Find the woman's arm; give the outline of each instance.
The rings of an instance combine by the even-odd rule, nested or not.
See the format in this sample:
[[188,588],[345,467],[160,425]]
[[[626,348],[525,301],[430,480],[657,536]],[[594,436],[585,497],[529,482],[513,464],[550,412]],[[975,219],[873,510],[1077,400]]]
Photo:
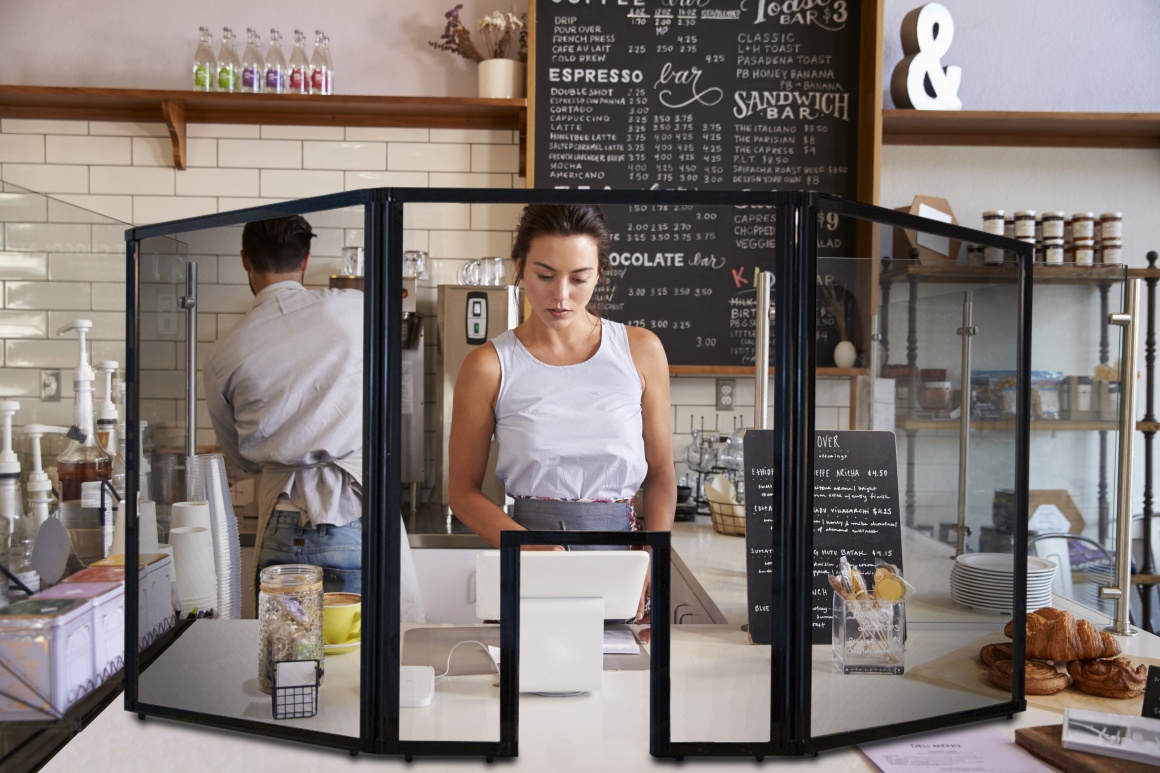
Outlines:
[[631,354],[642,379],[644,387],[641,400],[644,446],[648,470],[642,486],[643,504],[643,529],[653,531],[670,531],[674,520],[676,503],[676,477],[672,452],[673,432],[667,357],[662,344],[655,334],[643,328],[628,327],[628,335]]
[[493,345],[489,343],[475,349],[465,358],[456,380],[449,442],[448,485],[450,507],[456,517],[491,544],[498,547],[500,531],[521,528],[483,493],[483,484],[495,425],[494,410],[502,376],[499,360]]

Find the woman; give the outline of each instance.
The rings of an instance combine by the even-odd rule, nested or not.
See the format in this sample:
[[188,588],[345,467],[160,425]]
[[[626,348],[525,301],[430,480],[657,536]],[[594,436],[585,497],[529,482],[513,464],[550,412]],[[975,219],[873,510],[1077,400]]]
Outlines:
[[[658,338],[647,330],[602,319],[587,308],[610,263],[610,239],[602,211],[590,205],[528,205],[521,217],[512,251],[517,282],[522,282],[530,313],[524,322],[473,351],[464,361],[456,383],[450,441],[449,492],[451,510],[470,528],[497,547],[503,530],[671,530],[675,510],[676,494],[667,357]],[[498,443],[496,473],[516,502],[512,518],[483,494],[482,487],[493,433]],[[635,512],[632,500],[639,490],[643,496],[643,512]],[[644,594],[637,618],[645,621]],[[531,549],[561,549],[557,546],[527,546]]]

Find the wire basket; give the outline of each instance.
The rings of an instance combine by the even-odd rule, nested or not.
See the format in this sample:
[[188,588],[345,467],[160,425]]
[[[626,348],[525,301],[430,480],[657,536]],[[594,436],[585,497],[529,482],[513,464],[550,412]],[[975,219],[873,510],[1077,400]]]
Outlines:
[[708,501],[713,528],[717,532],[729,535],[742,536],[746,535],[745,509],[744,504],[729,503],[716,501],[709,499]]
[[277,662],[271,693],[273,718],[277,720],[282,719],[308,718],[316,715],[318,708],[318,690],[322,671],[319,660],[302,660],[300,661],[281,661]]

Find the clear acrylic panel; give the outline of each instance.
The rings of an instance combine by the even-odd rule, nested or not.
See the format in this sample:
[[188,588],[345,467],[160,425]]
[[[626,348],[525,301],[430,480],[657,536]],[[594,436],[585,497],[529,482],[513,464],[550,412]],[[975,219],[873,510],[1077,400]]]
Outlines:
[[[57,458],[73,444],[63,433],[77,421],[74,377],[80,353],[78,336],[71,326],[77,319],[92,322],[85,335],[87,361],[97,370],[101,363],[116,362],[111,388],[113,402],[120,410],[125,362],[125,224],[108,213],[89,210],[83,204],[109,207],[118,215],[122,207],[95,196],[49,196],[0,180],[0,277],[4,284],[4,307],[0,314],[0,342],[6,354],[0,373],[0,393],[12,409],[10,447],[21,480],[7,481],[0,522],[0,561],[20,579],[20,587],[0,577],[0,606],[26,604],[0,621],[0,749],[16,749],[31,737],[24,720],[53,720],[94,691],[112,695],[114,677],[124,665],[123,633],[118,627],[102,630],[100,635],[86,638],[93,629],[70,623],[92,647],[69,648],[69,668],[57,670],[49,660],[54,648],[60,650],[61,621],[66,615],[85,626],[76,613],[76,586],[71,585],[109,552],[105,537],[116,509],[114,496],[86,473],[112,474],[103,457],[71,478]],[[73,553],[41,577],[30,560],[42,527],[54,513],[53,524],[64,524]],[[27,485],[35,469],[43,472],[53,489],[36,492]],[[60,607],[25,601],[26,591],[43,592],[42,600],[57,599]],[[116,590],[102,596],[111,607],[119,603]],[[30,433],[30,425],[50,425],[44,433]],[[39,458],[33,458],[33,437],[38,437]],[[102,399],[106,390],[102,379],[95,387]],[[95,489],[105,496],[81,500]]]
[[[215,717],[227,726],[237,720],[310,730],[357,739],[361,731],[358,596],[324,599],[324,592],[360,592],[362,520],[344,504],[332,515],[353,525],[313,528],[292,503],[270,506],[292,470],[297,479],[291,499],[322,485],[303,476],[339,474],[344,462],[361,477],[363,425],[362,417],[362,344],[349,329],[364,326],[358,285],[340,278],[343,247],[362,244],[365,215],[362,205],[305,213],[314,235],[302,282],[308,291],[336,286],[357,302],[312,323],[314,330],[285,330],[278,314],[247,320],[244,336],[235,329],[254,306],[254,288],[241,260],[243,225],[192,230],[141,240],[139,310],[140,414],[147,422],[142,453],[152,470],[148,486],[155,505],[159,541],[172,554],[180,612],[179,636],[139,673],[140,703]],[[309,668],[288,684],[276,682],[278,660],[320,660],[316,693]],[[266,564],[324,566],[321,570],[289,571],[259,581],[255,542],[274,550]],[[314,715],[284,719],[287,703],[272,703],[271,693],[281,699],[309,697],[314,700]],[[195,459],[185,457],[190,421],[187,397],[191,381],[195,391],[194,427]],[[293,320],[298,307],[293,296],[273,303]],[[196,338],[191,371],[188,314],[196,313]],[[307,377],[315,387],[306,394],[295,386]],[[259,674],[262,652],[269,667]],[[215,362],[213,376],[207,379],[206,367]],[[195,296],[195,312],[186,310]]]
[[[834,531],[866,585],[866,596],[849,602],[825,586],[815,599],[815,613],[830,617],[841,607],[845,623],[828,625],[814,638],[810,715],[813,738],[956,714],[1010,702],[1012,692],[989,685],[978,651],[985,643],[1009,641],[1002,628],[1012,618],[1014,521],[994,525],[994,516],[1010,498],[1013,519],[1016,472],[1015,378],[1018,365],[1019,298],[1014,263],[995,267],[967,265],[969,245],[918,231],[855,220],[860,258],[818,258],[818,363],[839,360],[833,334],[854,344],[854,371],[818,370],[815,409],[817,435],[836,429],[879,438],[873,458],[854,456],[845,480],[847,494],[833,494],[816,479],[813,522],[815,556]],[[978,572],[954,562],[959,533],[964,534],[966,559],[982,550],[1003,555],[987,557]],[[814,570],[841,578],[836,552],[830,549]],[[905,581],[901,603],[891,570],[881,564],[894,564]],[[815,457],[815,476],[831,466]],[[901,633],[906,644],[900,653],[896,637]]]

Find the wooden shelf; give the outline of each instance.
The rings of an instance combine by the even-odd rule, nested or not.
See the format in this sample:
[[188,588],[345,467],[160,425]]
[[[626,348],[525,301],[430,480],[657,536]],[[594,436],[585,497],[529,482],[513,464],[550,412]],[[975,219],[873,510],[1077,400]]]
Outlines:
[[[924,265],[916,263],[908,263],[901,267],[893,268],[880,274],[880,279],[890,281],[905,281],[910,277],[914,277],[949,283],[1014,282],[1017,276],[1014,264],[974,266],[946,265]],[[1126,276],[1125,267],[1119,264],[1104,264],[1088,266],[1035,264],[1032,268],[1034,283],[1085,282],[1100,280],[1122,282]]]
[[[165,122],[172,137],[175,167],[185,169],[185,126],[190,123],[257,124],[506,130],[519,131],[521,149],[526,148],[527,103],[526,99],[500,99],[425,97],[339,96],[204,93],[185,91],[51,87],[0,85],[0,118]],[[521,153],[521,174],[524,167],[524,153]]]
[[884,109],[882,113],[882,141],[884,145],[951,146],[1076,147],[1109,148],[1160,148],[1160,113],[1095,113],[996,111],[931,111]]
[[[1118,431],[1119,423],[1115,421],[1077,421],[1055,420],[1032,420],[1031,431]],[[899,418],[896,423],[899,429],[917,431],[957,430],[960,422],[956,419],[921,419]],[[988,420],[972,419],[971,429],[981,431],[1015,431],[1015,419],[1003,420]]]

